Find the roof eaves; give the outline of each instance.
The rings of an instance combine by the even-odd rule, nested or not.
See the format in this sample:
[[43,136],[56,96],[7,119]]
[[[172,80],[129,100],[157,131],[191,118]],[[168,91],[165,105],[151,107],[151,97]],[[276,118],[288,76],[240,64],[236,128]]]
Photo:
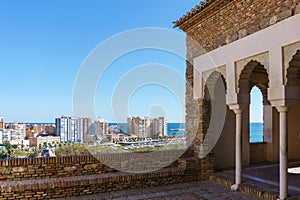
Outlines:
[[177,21],[173,22],[174,24],[174,28],[181,26],[184,22],[193,17],[193,16],[201,11],[213,2],[216,0],[205,0],[203,1],[202,1],[197,5],[190,11],[188,12],[179,19]]

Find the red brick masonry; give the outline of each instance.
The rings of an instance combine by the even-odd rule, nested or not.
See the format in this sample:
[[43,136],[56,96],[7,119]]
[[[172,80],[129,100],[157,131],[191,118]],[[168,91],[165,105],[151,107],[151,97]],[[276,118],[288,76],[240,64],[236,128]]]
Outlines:
[[[174,161],[160,170],[143,173],[131,173],[121,172],[102,163],[93,156],[89,155],[72,156],[64,157],[8,159],[0,160],[1,186],[1,192],[0,199],[48,199],[69,196],[89,194],[127,189],[171,184],[192,181],[202,180],[208,176],[201,176],[201,165],[203,162],[194,158],[189,158],[187,154],[178,159],[179,155],[183,154],[184,150],[173,150],[169,151],[157,151],[150,154],[146,153],[134,153],[104,154],[96,156],[105,162],[110,161],[119,166],[123,165],[124,160],[136,161],[134,163],[137,168],[148,167],[147,170],[151,169],[151,165],[157,165],[157,162],[167,162]],[[128,166],[131,170],[133,166]],[[145,159],[140,160],[141,156]],[[177,159],[173,160],[177,155]]]

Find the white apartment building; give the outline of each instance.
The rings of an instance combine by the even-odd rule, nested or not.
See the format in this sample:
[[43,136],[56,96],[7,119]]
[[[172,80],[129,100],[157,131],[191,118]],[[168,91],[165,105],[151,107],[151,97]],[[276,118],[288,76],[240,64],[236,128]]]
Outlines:
[[85,133],[86,132],[92,128],[90,127],[84,123],[87,118],[67,117],[63,116],[59,118],[56,118],[55,122],[56,124],[56,135],[61,137],[61,142],[83,142]]
[[5,142],[10,142],[12,144],[27,144],[27,140],[25,140],[24,133],[22,130],[6,129],[0,129],[0,143],[3,144]]

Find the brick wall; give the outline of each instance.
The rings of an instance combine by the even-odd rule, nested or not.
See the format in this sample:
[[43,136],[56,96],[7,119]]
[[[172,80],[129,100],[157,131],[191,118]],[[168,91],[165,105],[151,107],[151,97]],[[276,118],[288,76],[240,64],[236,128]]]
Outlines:
[[[179,27],[186,32],[186,34],[196,40],[207,52],[226,44],[256,32],[267,27],[287,18],[300,12],[299,0],[217,0],[210,6],[200,12]],[[215,6],[218,2],[219,4]]]
[[[182,150],[172,150],[168,151],[157,151],[149,153],[125,153],[103,154],[99,154],[95,156],[89,155],[84,155],[60,157],[52,157],[30,158],[8,159],[0,160],[0,181],[11,181],[35,179],[53,178],[88,175],[108,173],[119,171],[116,169],[122,169],[125,171],[140,171],[144,170],[151,171],[151,169],[158,166],[167,167],[174,167],[177,163],[177,159],[186,151]],[[123,161],[127,161],[125,165]]]
[[[146,187],[192,181],[203,180],[202,172],[200,162],[190,162],[190,154],[184,150],[177,150],[161,151],[138,153],[99,154],[95,157],[91,155],[84,155],[61,157],[23,158],[21,159],[6,159],[0,160],[0,188],[1,190],[0,199],[49,199],[69,196],[89,194],[127,189],[132,188]],[[133,172],[123,172],[113,168],[111,165],[125,169]],[[145,169],[145,172],[134,173],[134,169],[139,170]],[[131,166],[124,166],[124,161],[131,162]],[[156,166],[164,166],[161,169]],[[149,171],[152,169],[158,169],[154,171]]]

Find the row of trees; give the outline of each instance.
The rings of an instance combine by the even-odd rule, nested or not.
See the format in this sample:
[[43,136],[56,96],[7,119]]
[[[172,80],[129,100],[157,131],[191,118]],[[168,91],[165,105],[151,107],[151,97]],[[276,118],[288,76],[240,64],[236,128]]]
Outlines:
[[21,148],[18,147],[20,146],[15,144],[11,144],[8,142],[4,142],[3,145],[4,149],[0,151],[0,159],[10,158],[27,157],[34,157],[38,156],[42,149],[40,149],[34,148],[30,150],[29,148],[25,148],[24,145],[21,145]]

